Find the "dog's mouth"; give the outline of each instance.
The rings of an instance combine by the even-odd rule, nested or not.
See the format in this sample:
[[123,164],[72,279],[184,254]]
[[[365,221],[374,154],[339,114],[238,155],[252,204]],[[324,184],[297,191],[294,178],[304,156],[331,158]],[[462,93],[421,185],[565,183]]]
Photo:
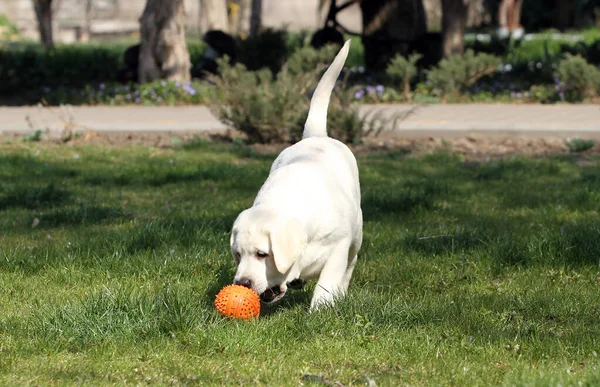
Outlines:
[[260,296],[261,301],[262,301],[266,303],[272,303],[277,301],[282,298],[285,294],[286,290],[281,288],[283,288],[282,284],[272,287],[265,290]]

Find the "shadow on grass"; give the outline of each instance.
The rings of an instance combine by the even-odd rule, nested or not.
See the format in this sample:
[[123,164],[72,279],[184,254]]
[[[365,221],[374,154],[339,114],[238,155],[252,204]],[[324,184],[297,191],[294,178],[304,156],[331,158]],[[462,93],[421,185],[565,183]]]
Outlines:
[[383,187],[367,187],[364,191],[362,201],[362,205],[363,215],[365,219],[376,221],[390,216],[406,214],[418,210],[430,211],[434,209],[435,202],[439,197],[449,195],[450,189],[448,185],[444,182],[432,177],[405,181],[399,184]]
[[37,209],[43,207],[52,207],[66,202],[72,195],[72,193],[64,189],[58,187],[51,182],[50,184],[24,187],[18,187],[7,192],[0,192],[0,210],[5,210],[11,208],[15,208]]
[[45,228],[50,228],[66,226],[75,226],[97,224],[107,221],[115,222],[134,218],[132,214],[127,212],[120,208],[116,208],[102,205],[83,205],[75,208],[61,208],[39,215],[40,227]]
[[84,183],[94,186],[115,186],[119,187],[130,186],[140,186],[159,187],[171,184],[206,181],[228,183],[237,187],[247,187],[258,190],[269,170],[259,167],[251,169],[244,165],[240,166],[228,163],[222,163],[216,164],[212,163],[205,165],[200,165],[190,169],[177,169],[166,166],[156,166],[134,171],[126,168],[121,170],[108,169],[87,171]]

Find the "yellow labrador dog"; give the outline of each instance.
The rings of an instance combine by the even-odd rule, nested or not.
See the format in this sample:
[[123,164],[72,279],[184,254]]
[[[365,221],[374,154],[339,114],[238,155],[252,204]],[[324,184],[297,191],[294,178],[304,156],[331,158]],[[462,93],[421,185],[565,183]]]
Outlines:
[[348,54],[350,41],[347,41],[319,82],[312,98],[302,140],[284,150],[274,161],[267,179],[258,193],[252,207],[241,212],[233,224],[230,242],[232,254],[238,265],[233,283],[249,287],[259,294],[263,302],[270,303],[279,300],[285,293],[289,284],[296,284],[312,278],[318,278],[311,303],[311,310],[324,305],[332,305],[336,298],[344,296],[347,290],[362,242],[362,213],[360,205],[361,197],[357,164],[354,156],[347,146],[339,141],[328,137],[326,127],[328,106],[332,91]]

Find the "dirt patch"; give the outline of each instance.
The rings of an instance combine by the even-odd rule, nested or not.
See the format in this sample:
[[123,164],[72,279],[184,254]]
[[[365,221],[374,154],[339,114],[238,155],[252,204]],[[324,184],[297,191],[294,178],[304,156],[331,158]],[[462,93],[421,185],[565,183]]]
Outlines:
[[[472,160],[498,159],[515,155],[538,156],[561,155],[572,154],[565,138],[556,136],[498,135],[485,135],[477,134],[461,137],[449,137],[403,136],[392,133],[383,133],[378,136],[364,138],[363,144],[350,146],[357,155],[362,155],[383,152],[402,152],[413,155],[444,151],[461,154],[465,159]],[[200,133],[196,132],[105,132],[83,131],[74,135],[70,133],[43,133],[39,141],[43,143],[68,146],[87,145],[95,144],[114,147],[142,146],[147,147],[173,148],[196,141],[219,143],[244,143],[245,139],[241,133],[232,130],[227,132],[217,131]],[[249,145],[255,152],[276,154],[287,146],[282,144],[274,144],[260,145]],[[1,133],[0,144],[15,143],[24,143],[25,135],[16,133]],[[593,147],[577,154],[589,156],[600,154],[600,146],[597,142]]]

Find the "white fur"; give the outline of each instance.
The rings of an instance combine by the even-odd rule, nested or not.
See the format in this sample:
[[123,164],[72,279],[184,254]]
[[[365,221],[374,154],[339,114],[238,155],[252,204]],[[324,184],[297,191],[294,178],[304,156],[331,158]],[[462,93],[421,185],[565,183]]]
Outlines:
[[[255,198],[253,206],[240,214],[234,223],[231,236],[231,248],[238,265],[234,283],[249,278],[253,290],[260,294],[273,287],[278,287],[283,292],[272,301],[279,299],[287,289],[286,284],[292,280],[318,278],[311,303],[311,309],[327,304],[334,304],[335,298],[345,295],[362,241],[362,214],[360,206],[360,191],[358,170],[355,157],[346,145],[328,137],[326,131],[327,109],[331,93],[348,54],[349,41],[347,41],[319,83],[314,93],[305,127],[303,140],[284,150],[273,163],[269,176]],[[257,252],[268,253],[267,258],[257,256]]]

